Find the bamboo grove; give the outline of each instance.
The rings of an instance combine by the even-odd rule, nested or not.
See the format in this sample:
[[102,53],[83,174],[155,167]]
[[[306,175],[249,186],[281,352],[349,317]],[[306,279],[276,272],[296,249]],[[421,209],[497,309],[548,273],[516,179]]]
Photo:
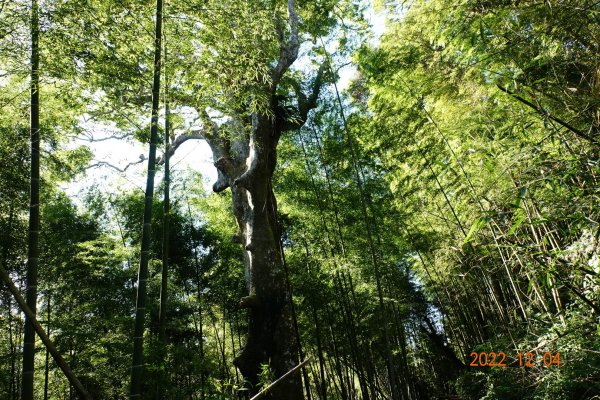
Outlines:
[[370,2],[355,0],[157,0],[0,0],[0,399],[202,399],[342,400],[501,399],[591,399],[600,398],[600,4],[592,0],[425,0]]

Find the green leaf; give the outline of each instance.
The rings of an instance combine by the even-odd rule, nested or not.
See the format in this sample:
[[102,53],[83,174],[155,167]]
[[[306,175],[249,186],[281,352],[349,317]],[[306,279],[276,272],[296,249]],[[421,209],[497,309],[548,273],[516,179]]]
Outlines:
[[516,217],[514,222],[508,232],[507,235],[511,235],[515,233],[515,232],[523,222],[526,218],[525,214],[522,209],[519,209],[515,214]]
[[524,200],[527,192],[527,188],[524,186],[523,186],[519,188],[519,192],[518,197],[514,205],[516,208],[520,208],[523,200]]
[[534,282],[533,278],[532,277],[529,281],[527,291],[528,296],[532,291],[533,286]]
[[475,235],[482,229],[490,222],[491,218],[487,216],[483,216],[485,217],[480,217],[475,220],[463,242],[463,244],[465,244],[473,240],[474,235]]

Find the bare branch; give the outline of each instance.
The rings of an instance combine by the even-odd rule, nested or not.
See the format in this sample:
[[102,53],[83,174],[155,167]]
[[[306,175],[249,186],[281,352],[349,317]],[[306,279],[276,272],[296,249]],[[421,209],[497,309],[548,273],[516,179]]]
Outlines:
[[[202,140],[206,139],[206,135],[204,130],[194,130],[188,133],[182,134],[176,137],[169,147],[169,157],[173,156],[178,147],[179,147],[184,143],[189,140]],[[164,155],[158,157],[155,164],[161,165],[164,163]]]
[[109,136],[101,138],[94,138],[92,134],[88,135],[85,135],[85,138],[81,138],[91,143],[107,141],[108,140],[120,140],[132,137],[132,133],[125,133],[120,135],[118,134],[109,135]]
[[94,164],[89,165],[86,169],[96,168],[101,167],[109,167],[122,173],[125,173],[129,167],[139,164],[143,163],[146,159],[144,155],[142,153],[139,160],[128,164],[123,168],[121,168],[110,163],[105,161],[99,161]]

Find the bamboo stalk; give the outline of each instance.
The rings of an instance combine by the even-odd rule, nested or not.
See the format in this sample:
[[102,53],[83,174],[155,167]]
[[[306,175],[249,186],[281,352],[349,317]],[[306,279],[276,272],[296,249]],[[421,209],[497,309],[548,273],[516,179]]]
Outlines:
[[73,387],[74,387],[84,400],[92,400],[91,396],[87,391],[68,365],[46,333],[33,312],[29,307],[19,291],[12,281],[4,266],[0,266],[0,277],[17,302],[19,306],[28,318],[34,329],[53,358],[56,363],[63,372]]

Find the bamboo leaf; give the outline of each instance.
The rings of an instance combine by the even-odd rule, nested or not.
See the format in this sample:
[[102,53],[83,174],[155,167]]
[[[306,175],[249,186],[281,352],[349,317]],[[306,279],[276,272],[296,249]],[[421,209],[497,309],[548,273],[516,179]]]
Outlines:
[[490,222],[490,217],[486,216],[482,217],[480,217],[475,220],[470,229],[463,242],[463,244],[469,243],[469,242],[473,240],[474,236]]
[[515,232],[523,222],[526,218],[526,216],[524,212],[520,209],[515,213],[516,218],[514,222],[511,227],[507,233],[507,235],[511,235],[515,233]]

